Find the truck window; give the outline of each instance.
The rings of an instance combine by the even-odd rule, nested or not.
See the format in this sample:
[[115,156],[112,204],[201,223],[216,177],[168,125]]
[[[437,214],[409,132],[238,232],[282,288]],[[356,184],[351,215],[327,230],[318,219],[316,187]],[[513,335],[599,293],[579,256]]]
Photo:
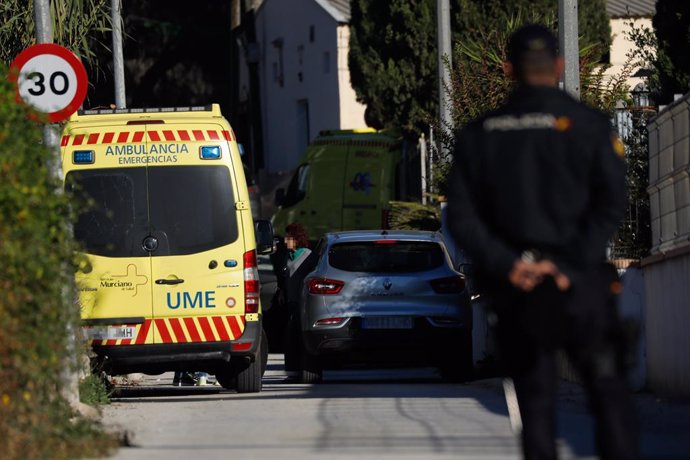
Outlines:
[[303,199],[306,195],[308,185],[310,165],[308,164],[304,164],[299,166],[292,178],[290,183],[287,188],[285,197],[282,206],[285,208],[293,206]]

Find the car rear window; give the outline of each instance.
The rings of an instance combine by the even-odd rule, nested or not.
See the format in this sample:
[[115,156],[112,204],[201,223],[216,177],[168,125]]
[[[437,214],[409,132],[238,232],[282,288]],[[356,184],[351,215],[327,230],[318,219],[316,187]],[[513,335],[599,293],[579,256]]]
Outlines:
[[330,266],[343,271],[376,273],[385,272],[398,273],[428,271],[444,264],[444,254],[440,245],[432,242],[402,241],[390,242],[384,244],[371,241],[334,244],[330,249],[328,256]]

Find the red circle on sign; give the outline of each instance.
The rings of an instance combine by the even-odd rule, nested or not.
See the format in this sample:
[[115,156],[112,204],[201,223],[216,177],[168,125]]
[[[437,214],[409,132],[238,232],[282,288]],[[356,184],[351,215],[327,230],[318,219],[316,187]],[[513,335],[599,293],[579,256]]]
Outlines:
[[44,55],[53,55],[62,59],[68,63],[75,73],[77,80],[77,87],[75,95],[69,103],[62,109],[52,112],[46,114],[51,122],[57,122],[65,119],[77,111],[83,102],[86,96],[88,87],[88,80],[86,71],[82,63],[77,56],[68,49],[59,45],[50,43],[43,43],[34,45],[22,51],[13,61],[10,66],[9,73],[9,81],[15,85],[16,93],[16,98],[19,103],[23,103],[23,99],[20,97],[18,79],[23,67],[28,61],[37,56]]

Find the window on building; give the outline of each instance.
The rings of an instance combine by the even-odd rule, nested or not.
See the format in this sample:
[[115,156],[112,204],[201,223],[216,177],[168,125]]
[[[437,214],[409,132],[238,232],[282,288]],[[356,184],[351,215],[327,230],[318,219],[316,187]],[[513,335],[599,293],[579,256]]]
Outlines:
[[315,41],[315,26],[313,25],[311,25],[309,29],[309,42],[312,43]]

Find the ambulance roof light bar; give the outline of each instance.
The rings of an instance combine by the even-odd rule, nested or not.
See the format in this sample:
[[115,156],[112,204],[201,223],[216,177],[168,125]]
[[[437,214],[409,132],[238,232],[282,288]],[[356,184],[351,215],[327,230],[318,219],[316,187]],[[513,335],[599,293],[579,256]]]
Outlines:
[[129,114],[158,113],[185,112],[196,112],[213,111],[213,105],[208,105],[204,106],[191,106],[173,107],[151,108],[129,108],[107,109],[102,109],[82,110],[78,111],[78,115],[91,115],[114,114]]

